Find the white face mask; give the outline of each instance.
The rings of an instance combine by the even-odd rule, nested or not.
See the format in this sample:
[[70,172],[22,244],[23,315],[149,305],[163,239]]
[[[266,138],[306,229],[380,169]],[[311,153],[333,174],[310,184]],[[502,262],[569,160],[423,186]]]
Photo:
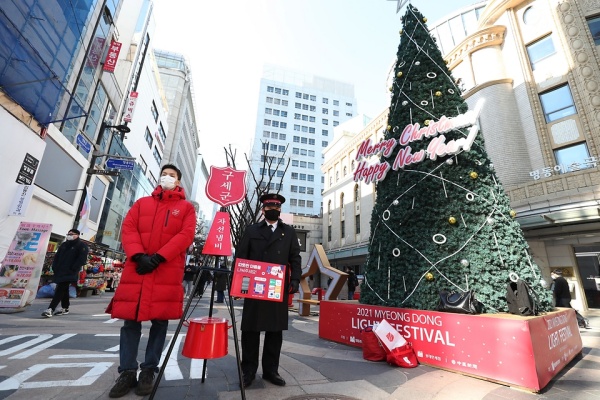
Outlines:
[[163,189],[167,190],[171,190],[175,188],[175,186],[176,178],[175,178],[171,176],[165,175],[160,177],[160,184]]
[[70,241],[75,239],[76,238],[72,235],[67,235],[66,238],[66,240]]

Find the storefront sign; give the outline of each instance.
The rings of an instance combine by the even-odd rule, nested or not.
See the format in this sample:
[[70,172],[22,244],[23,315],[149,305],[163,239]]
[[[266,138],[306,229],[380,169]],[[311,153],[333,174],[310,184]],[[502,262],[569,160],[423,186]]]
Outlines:
[[509,314],[492,314],[470,315],[364,305],[353,302],[331,301],[322,301],[320,305],[319,334],[321,338],[354,346],[361,346],[361,330],[385,319],[412,344],[419,362],[454,371],[477,376],[537,391],[541,389],[583,349],[574,310],[564,309],[537,317],[520,317]]
[[18,189],[14,196],[13,201],[9,209],[8,216],[23,216],[26,212],[31,200],[33,193],[33,185],[25,185],[21,184]]
[[86,63],[86,67],[94,69],[98,66],[104,46],[106,40],[102,37],[95,37],[91,45],[88,55]]
[[597,168],[597,161],[596,157],[590,157],[581,162],[576,162],[571,164],[565,165],[556,165],[552,167],[544,167],[538,170],[530,171],[529,174],[535,181],[543,177],[545,178],[550,177],[554,174],[558,175],[563,173],[574,172],[590,168]]
[[108,52],[104,61],[103,70],[109,72],[114,72],[122,44],[112,39],[109,47]]
[[28,153],[26,153],[24,160],[22,164],[15,183],[27,185],[31,185],[33,181],[35,175],[40,161]]
[[52,224],[21,222],[5,257],[1,264],[0,273],[0,307],[15,308],[21,308],[31,304],[35,298],[46,254],[52,228]]
[[134,92],[132,91],[129,96],[128,98],[126,107],[123,119],[124,122],[132,122],[133,115],[138,96],[138,92]]

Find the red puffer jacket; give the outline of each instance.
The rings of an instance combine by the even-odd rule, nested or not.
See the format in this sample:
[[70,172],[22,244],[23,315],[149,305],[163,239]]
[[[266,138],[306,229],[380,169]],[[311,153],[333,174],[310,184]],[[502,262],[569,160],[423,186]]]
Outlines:
[[[182,281],[184,270],[186,251],[193,241],[196,227],[196,216],[194,206],[185,199],[185,191],[178,186],[173,190],[164,190],[159,185],[150,196],[142,198],[136,201],[126,216],[122,225],[122,243],[127,257],[119,286],[107,311],[114,318],[139,321],[178,319],[182,317],[183,292]],[[151,273],[140,275],[136,272],[137,264],[131,260],[132,256],[139,253],[151,254],[158,253],[167,260]]]

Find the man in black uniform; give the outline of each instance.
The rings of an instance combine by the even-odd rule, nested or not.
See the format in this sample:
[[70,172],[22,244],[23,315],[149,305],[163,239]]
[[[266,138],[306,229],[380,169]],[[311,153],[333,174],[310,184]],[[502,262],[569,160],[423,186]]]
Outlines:
[[294,228],[286,224],[279,218],[281,206],[285,201],[284,197],[278,194],[265,194],[260,198],[264,220],[247,227],[236,251],[236,258],[240,258],[286,265],[288,269],[286,280],[288,290],[284,291],[283,302],[278,302],[250,299],[244,299],[241,328],[243,386],[248,387],[254,379],[258,366],[260,338],[260,332],[264,331],[265,335],[262,358],[262,366],[263,378],[278,386],[284,386],[286,382],[278,373],[280,353],[282,344],[282,331],[288,329],[288,296],[297,292],[301,275],[301,266],[300,245]]

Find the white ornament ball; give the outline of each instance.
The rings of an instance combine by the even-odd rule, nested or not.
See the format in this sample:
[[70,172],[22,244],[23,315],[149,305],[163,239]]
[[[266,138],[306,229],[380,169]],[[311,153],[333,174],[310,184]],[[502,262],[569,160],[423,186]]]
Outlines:
[[463,259],[462,258],[461,263],[464,267],[468,267],[469,265],[469,261],[465,259]]
[[495,220],[494,218],[490,217],[488,217],[486,221],[488,225],[489,224],[490,225],[494,225],[496,221]]
[[407,102],[406,100],[402,102],[402,105],[405,106],[408,104],[408,100]]
[[399,203],[399,201],[398,200],[394,200],[393,203],[393,205],[397,206]]
[[453,159],[449,158],[451,159],[447,159],[446,162],[446,164],[451,165],[453,165]]
[[420,61],[417,61],[416,60],[415,65],[419,66],[417,65],[420,65]]

